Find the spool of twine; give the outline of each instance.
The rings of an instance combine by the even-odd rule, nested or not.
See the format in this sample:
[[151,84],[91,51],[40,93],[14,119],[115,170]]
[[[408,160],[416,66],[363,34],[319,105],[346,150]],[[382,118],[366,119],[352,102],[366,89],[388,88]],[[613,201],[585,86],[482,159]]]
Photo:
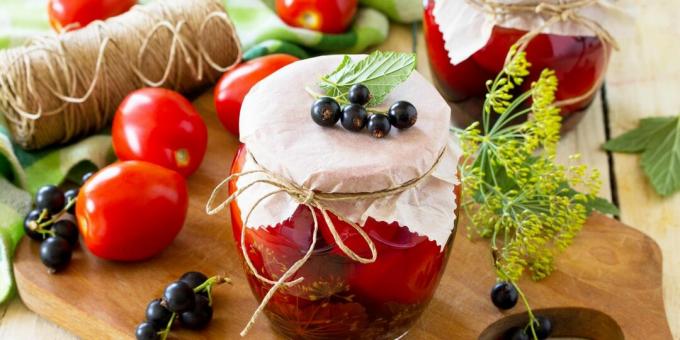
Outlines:
[[469,4],[485,14],[501,19],[506,16],[541,16],[545,23],[527,32],[516,42],[517,52],[513,54],[508,54],[504,64],[507,65],[517,56],[527,48],[531,41],[549,27],[561,22],[572,22],[586,28],[594,34],[604,46],[605,69],[600,74],[593,86],[586,92],[577,96],[560,100],[554,104],[559,107],[566,106],[578,103],[591,97],[598,91],[604,81],[611,49],[618,50],[618,45],[614,37],[598,22],[579,14],[579,11],[585,8],[598,5],[601,0],[579,0],[539,1],[527,1],[516,3],[509,3],[497,0],[465,0]]
[[228,70],[240,61],[241,51],[236,32],[221,3],[216,0],[174,0],[154,2],[144,6],[138,5],[123,15],[104,21],[95,22],[84,28],[58,36],[49,36],[38,38],[21,47],[0,51],[0,113],[4,114],[14,141],[25,149],[36,149],[57,143],[64,143],[100,130],[110,122],[119,104],[130,92],[143,87],[163,87],[186,93],[194,92],[215,82],[222,73]]

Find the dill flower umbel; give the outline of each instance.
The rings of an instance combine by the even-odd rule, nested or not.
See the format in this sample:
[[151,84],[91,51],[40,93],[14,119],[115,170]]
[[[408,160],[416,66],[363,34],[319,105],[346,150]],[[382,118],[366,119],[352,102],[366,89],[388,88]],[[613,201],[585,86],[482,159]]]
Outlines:
[[[544,69],[529,91],[515,97],[512,90],[518,87],[529,73],[530,64],[523,52],[517,54],[512,48],[511,61],[497,77],[487,85],[489,91],[484,104],[481,124],[475,123],[463,130],[456,129],[463,151],[463,158],[460,169],[463,186],[463,207],[469,219],[468,236],[489,239],[492,254],[498,279],[511,283],[519,290],[516,283],[527,269],[534,280],[544,279],[553,271],[555,256],[567,248],[581,229],[594,206],[604,204],[596,195],[600,188],[599,172],[578,164],[562,165],[555,162],[557,144],[560,139],[561,118],[559,108],[554,105],[558,81],[553,71]],[[531,335],[535,319],[523,294],[518,291],[529,312]],[[569,158],[573,161],[579,160],[576,155]],[[520,118],[526,119],[522,123],[516,124]]]

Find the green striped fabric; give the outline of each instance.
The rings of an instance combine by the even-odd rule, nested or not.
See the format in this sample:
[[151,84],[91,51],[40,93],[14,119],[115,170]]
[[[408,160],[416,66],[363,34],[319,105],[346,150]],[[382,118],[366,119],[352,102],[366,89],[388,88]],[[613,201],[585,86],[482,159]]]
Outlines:
[[271,6],[264,1],[256,0],[226,0],[226,9],[236,28],[244,50],[248,50],[261,42],[268,40],[279,40],[294,44],[299,45],[311,51],[323,53],[331,52],[344,53],[355,53],[363,51],[368,47],[380,43],[386,39],[389,29],[389,22],[384,14],[372,8],[363,7],[359,9],[352,27],[344,34],[324,34],[316,31],[288,26],[279,18]]

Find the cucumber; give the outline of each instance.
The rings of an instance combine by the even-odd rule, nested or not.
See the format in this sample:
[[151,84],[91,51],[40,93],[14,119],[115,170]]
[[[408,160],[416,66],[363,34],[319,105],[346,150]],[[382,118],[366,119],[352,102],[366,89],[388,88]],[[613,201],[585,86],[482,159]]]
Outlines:
[[309,54],[302,48],[294,44],[279,40],[272,39],[270,40],[266,40],[259,43],[252,47],[243,54],[243,60],[246,61],[272,54],[280,53],[292,55],[300,59],[304,59],[309,58]]

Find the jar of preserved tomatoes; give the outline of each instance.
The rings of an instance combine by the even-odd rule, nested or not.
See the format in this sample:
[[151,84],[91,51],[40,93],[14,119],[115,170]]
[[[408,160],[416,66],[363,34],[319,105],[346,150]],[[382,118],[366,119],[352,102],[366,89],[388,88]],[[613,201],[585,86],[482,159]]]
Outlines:
[[525,92],[545,67],[554,70],[559,81],[556,99],[563,117],[563,132],[572,129],[592,102],[604,78],[612,48],[617,47],[612,33],[622,34],[630,24],[629,16],[609,0],[542,0],[538,1],[500,0],[424,0],[424,31],[433,78],[442,93],[454,106],[453,117],[456,125],[465,126],[481,119],[483,101],[487,92],[486,81],[495,78],[505,65],[507,53],[514,44],[519,44],[531,65],[530,76],[521,88],[516,89],[517,93]]
[[338,127],[325,128],[314,124],[308,112],[314,100],[305,90],[305,86],[314,86],[319,77],[334,70],[343,58],[339,56],[324,56],[293,63],[258,83],[245,98],[241,113],[240,138],[243,143],[234,160],[228,190],[233,200],[230,204],[233,231],[252,291],[275,330],[289,338],[318,339],[333,338],[394,339],[406,333],[420,316],[432,297],[444,270],[453,240],[460,196],[457,176],[458,146],[449,133],[450,108],[432,85],[416,72],[391,92],[386,101],[408,100],[418,109],[418,122],[408,130],[393,130],[384,139],[375,139],[367,133],[353,133]]

